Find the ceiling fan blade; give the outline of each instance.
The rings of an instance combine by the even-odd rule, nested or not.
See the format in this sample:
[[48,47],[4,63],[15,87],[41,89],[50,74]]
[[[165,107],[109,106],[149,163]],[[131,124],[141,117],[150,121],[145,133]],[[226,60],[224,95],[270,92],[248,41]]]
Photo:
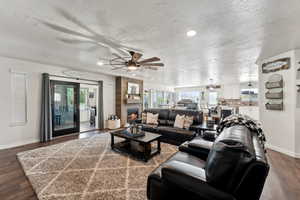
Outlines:
[[92,46],[86,49],[88,52],[93,52],[99,49],[99,48],[103,48],[103,46],[95,45],[93,46]]
[[75,24],[92,34],[93,35],[87,35],[70,29],[59,25],[42,20],[41,19],[37,19],[39,22],[48,27],[56,31],[76,36],[78,36],[91,40],[100,45],[114,50],[114,52],[117,52],[122,55],[126,55],[128,52],[128,50],[133,50],[141,52],[141,50],[140,50],[120,44],[120,43],[102,35],[92,30],[77,19],[76,18],[65,11],[60,9],[57,9],[59,13],[63,16],[68,20],[73,22]]
[[65,43],[70,44],[91,44],[92,46],[86,49],[88,52],[92,52],[98,50],[100,48],[105,48],[103,47],[108,48],[104,46],[93,41],[87,40],[72,39],[62,38],[57,38],[57,40],[58,40]]
[[48,22],[38,19],[39,23],[40,22],[44,25],[56,31],[61,32],[72,35],[79,36],[85,38],[94,40],[94,38],[84,34],[80,33],[76,31],[74,31],[65,27],[58,25]]
[[124,68],[126,66],[121,66],[123,67],[117,67],[110,69],[113,70],[118,70]]
[[96,42],[88,40],[71,39],[63,38],[57,38],[57,40],[58,40],[65,43],[74,44],[82,44],[86,43],[93,44],[97,44]]
[[125,61],[126,63],[127,61],[127,60],[116,53],[112,53],[112,55],[116,56],[116,57],[121,59]]
[[140,65],[145,66],[153,66],[162,67],[165,65],[162,63],[145,63]]
[[160,58],[156,57],[152,57],[152,58],[145,59],[139,62],[141,64],[148,63],[149,62],[153,62],[160,61]]
[[84,24],[78,19],[65,10],[60,8],[56,8],[56,11],[66,19],[69,21],[73,22],[75,24],[85,30],[94,35],[98,34],[95,32],[87,26]]
[[112,59],[101,57],[97,58],[100,60],[106,61],[110,61]]
[[126,64],[124,63],[111,63],[108,65],[115,66],[121,66],[119,65],[123,66],[126,66]]
[[158,70],[158,68],[153,66],[146,66],[144,67],[145,69]]
[[[113,39],[112,39],[101,34],[96,32],[87,26],[83,23],[77,18],[65,10],[60,8],[56,8],[57,12],[60,14],[69,21],[70,21],[80,27],[93,35],[93,39],[97,42],[102,43],[107,46],[114,48],[127,48],[127,47],[122,45],[118,42]],[[130,48],[129,46],[128,48]]]
[[136,49],[138,48],[130,47],[122,44],[118,44],[121,46],[119,47],[127,51],[132,51],[141,53],[144,52],[140,49]]

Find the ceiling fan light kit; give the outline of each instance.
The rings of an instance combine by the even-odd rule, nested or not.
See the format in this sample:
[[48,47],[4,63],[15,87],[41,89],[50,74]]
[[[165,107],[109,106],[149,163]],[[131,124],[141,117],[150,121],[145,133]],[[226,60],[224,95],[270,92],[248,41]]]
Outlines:
[[128,66],[127,68],[129,69],[127,70],[133,71],[137,70],[137,67],[132,65],[133,66]]

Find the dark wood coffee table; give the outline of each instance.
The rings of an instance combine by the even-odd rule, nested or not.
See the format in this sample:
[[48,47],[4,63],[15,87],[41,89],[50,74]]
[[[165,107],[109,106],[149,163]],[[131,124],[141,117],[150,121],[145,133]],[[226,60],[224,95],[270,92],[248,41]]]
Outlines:
[[[138,159],[142,160],[146,162],[161,151],[160,140],[161,135],[148,132],[145,131],[145,136],[138,137],[134,137],[127,135],[123,133],[124,129],[120,130],[118,130],[110,132],[111,136],[111,148],[115,151],[122,153],[125,153],[133,156]],[[126,139],[125,140],[117,143],[115,143],[114,137],[118,137]],[[152,147],[151,143],[157,141],[157,147],[155,148]]]

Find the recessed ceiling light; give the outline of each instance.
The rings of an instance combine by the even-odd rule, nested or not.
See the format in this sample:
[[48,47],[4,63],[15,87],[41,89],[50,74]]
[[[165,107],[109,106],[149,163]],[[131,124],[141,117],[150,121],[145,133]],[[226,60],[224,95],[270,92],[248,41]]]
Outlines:
[[192,37],[196,35],[198,33],[194,30],[190,30],[185,34],[189,37]]
[[99,61],[98,60],[97,65],[102,66],[105,64],[101,61]]

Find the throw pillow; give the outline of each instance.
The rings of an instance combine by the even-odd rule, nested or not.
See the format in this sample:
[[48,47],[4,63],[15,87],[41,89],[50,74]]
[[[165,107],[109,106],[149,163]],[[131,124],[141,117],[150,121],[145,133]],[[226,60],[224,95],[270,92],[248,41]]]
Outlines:
[[147,114],[146,124],[153,124],[157,125],[158,123],[158,115],[160,114],[156,114],[148,113]]
[[142,123],[145,124],[147,120],[147,113],[143,112],[142,115]]
[[184,127],[185,115],[181,115],[177,114],[175,120],[174,127],[179,128],[183,128]]
[[192,116],[185,116],[184,124],[184,128],[187,129],[191,128],[190,127],[193,123],[193,121],[194,117]]

